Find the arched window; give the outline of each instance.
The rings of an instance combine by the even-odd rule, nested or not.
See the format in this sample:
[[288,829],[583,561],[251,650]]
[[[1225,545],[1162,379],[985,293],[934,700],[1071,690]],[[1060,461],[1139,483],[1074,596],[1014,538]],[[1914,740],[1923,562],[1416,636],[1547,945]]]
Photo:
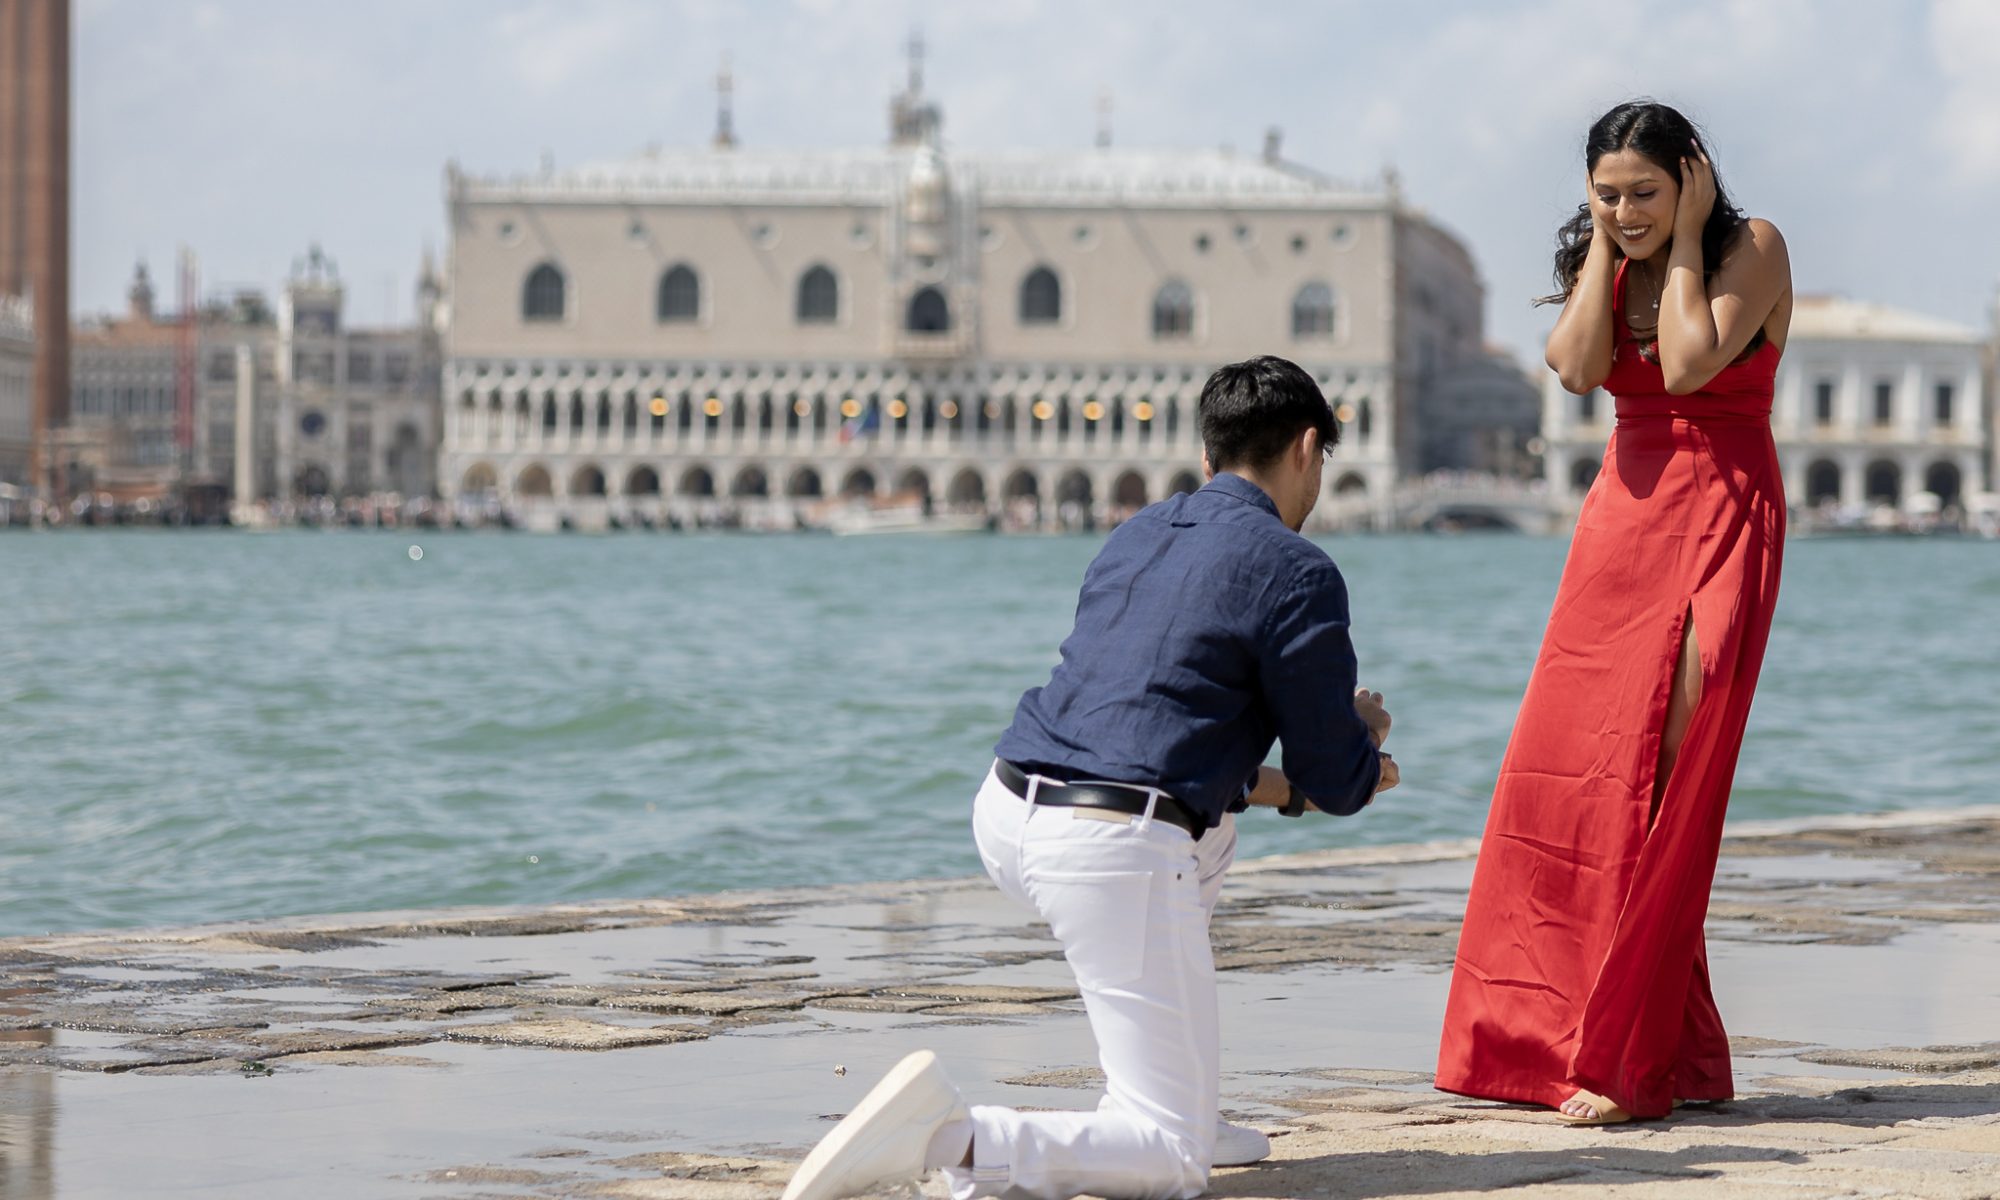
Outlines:
[[1157,291],[1153,302],[1152,325],[1153,334],[1156,339],[1183,339],[1191,336],[1194,323],[1194,302],[1192,293],[1186,284],[1178,280],[1170,280]]
[[955,508],[984,508],[986,497],[986,489],[984,480],[975,469],[968,467],[960,470],[953,479],[947,493],[947,502]]
[[549,497],[552,493],[552,480],[547,468],[539,464],[531,464],[520,472],[516,480],[515,489],[516,495],[536,497]]
[[799,467],[793,472],[785,487],[786,495],[794,497],[818,497],[822,495],[822,483],[818,472],[810,467]]
[[1292,336],[1296,339],[1329,339],[1334,333],[1334,300],[1331,288],[1324,282],[1314,281],[1304,284],[1295,295],[1292,305]]
[[711,472],[704,467],[697,465],[690,468],[682,474],[678,490],[679,494],[685,496],[712,497],[715,492],[714,478]]
[[1037,266],[1027,274],[1021,285],[1019,301],[1019,320],[1022,325],[1041,325],[1057,323],[1061,318],[1061,285],[1054,271],[1045,266]]
[[829,324],[837,321],[839,296],[838,282],[832,271],[823,265],[815,265],[807,270],[800,278],[797,295],[796,318],[800,324]]
[[1866,498],[1873,503],[1892,505],[1900,504],[1902,497],[1902,471],[1896,463],[1885,460],[1869,463],[1864,474],[1864,490]]
[[917,333],[946,333],[952,328],[948,305],[942,293],[936,287],[924,287],[916,292],[911,298],[906,316],[906,330]]
[[1925,473],[1925,490],[1937,496],[1944,506],[1957,505],[1962,487],[1962,476],[1958,467],[1949,461],[1939,461],[1932,464]]
[[697,274],[687,264],[677,264],[665,272],[661,278],[658,289],[656,316],[661,323],[683,323],[697,321],[700,311],[700,286]]
[[523,291],[522,312],[525,321],[561,321],[565,314],[565,280],[561,271],[552,264],[546,262],[536,266],[527,277]]

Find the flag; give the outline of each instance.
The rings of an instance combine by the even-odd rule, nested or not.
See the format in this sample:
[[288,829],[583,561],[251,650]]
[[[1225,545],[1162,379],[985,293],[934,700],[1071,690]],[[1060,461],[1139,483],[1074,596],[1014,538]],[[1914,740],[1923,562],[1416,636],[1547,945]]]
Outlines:
[[880,421],[880,410],[878,405],[870,402],[858,415],[843,422],[838,433],[838,440],[842,445],[861,437],[873,433],[879,429]]

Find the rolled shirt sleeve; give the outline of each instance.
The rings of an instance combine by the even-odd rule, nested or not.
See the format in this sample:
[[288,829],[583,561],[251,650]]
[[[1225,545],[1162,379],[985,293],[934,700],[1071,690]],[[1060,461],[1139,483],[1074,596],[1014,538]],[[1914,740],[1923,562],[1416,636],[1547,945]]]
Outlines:
[[1282,751],[1282,772],[1318,809],[1338,815],[1351,815],[1369,803],[1379,780],[1380,764],[1375,742],[1352,703],[1357,685],[1357,665],[1350,638],[1347,594],[1342,576],[1329,560],[1301,565],[1269,615],[1260,671],[1265,700],[1274,719]]

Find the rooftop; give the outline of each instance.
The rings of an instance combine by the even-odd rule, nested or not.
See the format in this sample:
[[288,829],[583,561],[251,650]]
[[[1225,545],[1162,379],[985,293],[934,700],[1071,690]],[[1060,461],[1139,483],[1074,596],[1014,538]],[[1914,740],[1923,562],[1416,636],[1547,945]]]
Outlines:
[[1789,338],[1794,341],[1802,338],[1826,340],[1858,339],[1979,345],[1986,339],[1975,329],[1929,315],[1828,295],[1801,295],[1796,298]]
[[[944,163],[954,189],[975,188],[983,206],[1044,203],[1103,207],[1137,202],[1170,207],[1234,202],[1258,207],[1379,208],[1394,200],[1386,182],[1363,185],[1341,182],[1287,161],[1225,149],[1197,150],[1088,148],[1071,150],[1014,150],[945,155]],[[925,148],[894,145],[836,150],[652,148],[633,157],[515,175],[468,176],[449,169],[453,194],[471,200],[576,199],[727,200],[798,204],[833,200],[883,202],[890,198]]]

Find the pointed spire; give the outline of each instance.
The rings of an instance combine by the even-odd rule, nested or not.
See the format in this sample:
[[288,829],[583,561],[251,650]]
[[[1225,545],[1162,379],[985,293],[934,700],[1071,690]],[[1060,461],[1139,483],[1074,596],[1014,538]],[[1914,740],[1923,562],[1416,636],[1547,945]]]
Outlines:
[[1098,149],[1109,149],[1112,144],[1112,124],[1113,100],[1109,90],[1100,91],[1096,104],[1097,126],[1095,144]]
[[154,318],[155,296],[145,261],[142,256],[136,262],[133,280],[128,289],[129,311],[132,319],[149,322]]
[[716,80],[717,92],[717,114],[716,127],[712,143],[715,149],[733,149],[738,144],[733,129],[733,77],[729,56],[725,54]]
[[924,44],[920,30],[913,32],[908,44],[909,62],[909,76],[907,89],[892,98],[890,105],[891,144],[899,146],[935,145],[940,140],[942,116],[939,107],[923,97],[923,70]]

